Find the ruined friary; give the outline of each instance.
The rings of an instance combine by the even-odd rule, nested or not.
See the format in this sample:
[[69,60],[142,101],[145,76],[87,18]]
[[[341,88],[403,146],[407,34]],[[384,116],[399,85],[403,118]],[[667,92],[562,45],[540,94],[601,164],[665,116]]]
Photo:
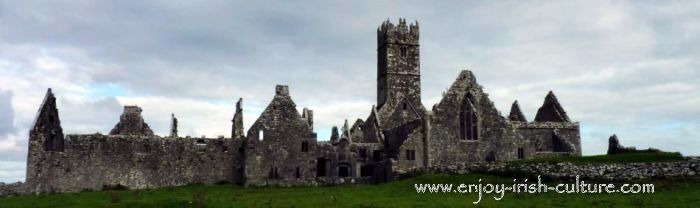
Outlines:
[[136,189],[201,183],[208,184],[226,182],[248,185],[306,185],[383,182],[394,179],[399,174],[411,171],[446,166],[516,160],[551,155],[581,155],[579,124],[571,121],[554,94],[549,91],[533,120],[527,120],[515,101],[508,116],[501,115],[472,72],[465,70],[460,73],[439,102],[427,109],[421,102],[421,83],[419,29],[418,23],[408,23],[402,19],[396,25],[386,20],[377,30],[377,102],[375,106],[368,106],[366,118],[344,123],[340,128],[333,127],[331,138],[318,138],[315,132],[313,110],[305,108],[299,112],[289,88],[283,85],[276,86],[273,99],[249,129],[243,129],[243,99],[238,100],[232,121],[230,138],[195,138],[178,136],[177,120],[173,114],[170,134],[166,136],[155,135],[141,115],[142,108],[126,105],[120,119],[108,135],[98,134],[64,134],[60,122],[55,96],[49,88],[30,131],[26,181],[27,192],[35,193],[98,190],[108,187],[121,186]]

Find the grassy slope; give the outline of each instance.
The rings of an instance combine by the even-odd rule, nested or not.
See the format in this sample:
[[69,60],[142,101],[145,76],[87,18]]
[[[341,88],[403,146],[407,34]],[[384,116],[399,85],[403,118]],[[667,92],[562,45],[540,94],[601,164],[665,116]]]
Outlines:
[[[478,179],[483,179],[483,183],[509,183],[512,178],[476,174],[458,175],[436,174],[428,174],[416,177],[384,184],[331,187],[273,187],[245,188],[233,185],[213,185],[209,186],[197,185],[173,188],[164,188],[141,191],[108,191],[0,198],[0,208],[9,207],[200,207],[204,205],[208,207],[458,207],[473,206],[472,202],[478,198],[476,194],[437,193],[433,194],[417,194],[413,186],[417,183],[478,183]],[[507,193],[501,201],[494,201],[494,194],[484,196],[479,206],[534,207],[564,206],[569,207],[617,207],[621,206],[634,207],[646,206],[661,207],[697,207],[700,202],[700,179],[688,179],[686,180],[673,180],[651,181],[655,186],[655,193],[647,194],[557,194],[553,193],[537,194],[521,194]],[[578,162],[644,162],[660,160],[671,160],[658,155],[623,155],[619,156],[595,156],[572,159]],[[644,161],[639,160],[646,157]]]

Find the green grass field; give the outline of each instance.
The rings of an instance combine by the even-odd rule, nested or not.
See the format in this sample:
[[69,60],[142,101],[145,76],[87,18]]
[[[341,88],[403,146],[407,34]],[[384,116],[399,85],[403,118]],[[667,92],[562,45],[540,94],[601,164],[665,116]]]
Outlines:
[[[472,207],[477,199],[477,194],[443,193],[416,193],[414,185],[428,183],[473,184],[482,179],[482,183],[507,184],[511,183],[513,178],[479,174],[450,175],[446,174],[426,174],[385,184],[324,187],[243,187],[235,185],[194,185],[182,187],[166,188],[138,191],[118,190],[47,195],[0,198],[0,207],[173,207]],[[484,195],[478,206],[491,207],[621,207],[700,207],[700,178],[692,179],[671,179],[651,181],[641,181],[635,183],[654,183],[656,193],[634,194],[624,194],[620,193],[610,194],[562,194],[552,193],[526,194],[506,193],[501,201],[494,200],[495,194]],[[596,156],[578,158],[584,161],[593,160],[597,162],[628,161],[642,161],[639,157],[654,161],[660,158],[646,155],[608,157]]]

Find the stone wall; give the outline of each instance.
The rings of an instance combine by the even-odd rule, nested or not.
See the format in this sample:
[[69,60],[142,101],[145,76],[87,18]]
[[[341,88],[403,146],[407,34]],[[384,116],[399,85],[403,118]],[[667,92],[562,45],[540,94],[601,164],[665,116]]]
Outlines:
[[7,196],[17,196],[21,195],[25,193],[24,187],[24,183],[20,182],[13,183],[7,184],[0,182],[0,197]]
[[567,153],[571,155],[581,156],[580,135],[579,127],[578,123],[550,122],[533,122],[524,124],[518,125],[517,124],[519,133],[523,135],[523,137],[530,139],[534,144],[536,152],[554,152]]
[[35,173],[27,173],[38,176],[28,180],[28,191],[33,193],[48,192],[73,192],[87,190],[99,190],[107,187],[122,186],[132,189],[137,189],[184,185],[194,183],[212,184],[219,182],[240,182],[240,176],[235,175],[242,166],[234,157],[241,143],[227,138],[212,139],[208,138],[164,138],[155,136],[90,134],[92,135],[68,135],[65,139],[65,150],[60,152],[56,151],[47,151],[34,155],[32,166]]
[[410,173],[429,171],[428,172],[461,174],[472,173],[491,173],[505,175],[514,174],[513,177],[521,177],[525,174],[535,178],[538,174],[544,178],[562,180],[574,180],[577,175],[582,179],[587,179],[613,181],[625,181],[643,179],[655,179],[672,178],[697,177],[700,173],[700,158],[694,157],[689,157],[684,160],[671,162],[631,163],[610,164],[602,163],[578,164],[565,162],[553,163],[512,163],[514,164],[500,163],[493,164],[487,163],[457,164],[458,165],[440,166],[432,167],[426,170],[414,170]]

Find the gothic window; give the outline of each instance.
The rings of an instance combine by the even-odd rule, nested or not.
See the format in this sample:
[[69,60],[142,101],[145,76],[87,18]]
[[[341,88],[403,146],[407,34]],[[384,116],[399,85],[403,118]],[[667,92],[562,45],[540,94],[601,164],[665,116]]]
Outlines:
[[301,146],[301,151],[304,152],[308,152],[308,141],[302,141]]
[[461,104],[459,116],[460,124],[460,140],[478,140],[478,118],[476,110],[473,96],[469,93],[466,94]]

